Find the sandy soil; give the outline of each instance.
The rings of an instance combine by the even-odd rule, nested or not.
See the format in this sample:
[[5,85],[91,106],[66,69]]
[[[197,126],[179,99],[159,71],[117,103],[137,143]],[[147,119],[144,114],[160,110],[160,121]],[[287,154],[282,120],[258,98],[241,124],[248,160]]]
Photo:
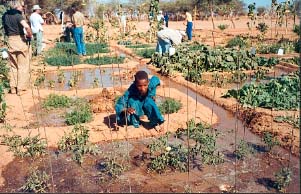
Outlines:
[[[39,134],[48,140],[48,146],[56,146],[57,142],[64,133],[71,130],[72,127],[65,126],[61,127],[35,127],[29,124],[38,120],[40,116],[38,113],[40,108],[39,105],[42,99],[46,97],[49,93],[64,94],[70,96],[78,96],[83,97],[97,95],[101,94],[101,88],[69,91],[58,91],[42,89],[38,91],[34,87],[25,94],[19,97],[11,94],[6,94],[6,100],[8,107],[6,119],[6,126],[13,126],[13,132],[7,132],[4,124],[1,124],[2,128],[0,131],[0,135],[5,134],[18,134],[23,136]],[[213,124],[217,122],[218,118],[214,114],[211,118],[211,109],[200,104],[196,105],[193,99],[178,91],[166,88],[163,84],[158,90],[158,94],[162,96],[169,94],[183,103],[183,108],[177,113],[170,115],[165,115],[166,120],[165,125],[166,131],[174,131],[180,127],[186,126],[187,118],[195,118],[200,121]],[[163,135],[153,129],[149,130],[142,127],[136,129],[129,127],[120,128],[120,131],[113,131],[108,124],[108,119],[115,112],[108,112],[106,113],[97,113],[93,114],[93,121],[87,124],[90,130],[90,140],[93,142],[105,141],[115,139],[131,139]],[[293,149],[294,153],[299,153],[299,129],[283,124],[271,123],[271,112],[263,109],[256,109],[255,111],[257,116],[250,120],[249,123],[253,131],[259,133],[264,130],[271,130],[279,135],[283,139],[283,144],[290,139],[295,139]],[[230,36],[227,34],[235,35],[249,32],[246,26],[247,19],[240,19],[235,21],[236,28],[231,28],[227,29],[223,32],[217,29],[212,31],[212,25],[210,21],[199,21],[195,22],[195,39],[199,40],[211,45],[218,44],[223,44]],[[206,97],[213,100],[219,105],[233,112],[234,112],[237,104],[234,99],[224,99],[220,97],[226,90],[218,88],[213,96],[214,89],[209,87],[199,86],[197,91]],[[54,41],[60,36],[60,26],[44,26],[46,48],[50,48],[54,45]],[[1,174],[6,165],[14,159],[13,154],[7,151],[7,146],[0,145],[0,154],[2,158],[0,161],[0,187],[4,181]],[[35,78],[37,70],[45,68],[38,58],[34,58],[32,62],[32,70],[33,68],[32,81]],[[185,30],[185,25],[181,22],[170,22],[170,28]],[[148,22],[139,22],[136,26],[139,31],[144,32],[148,29]],[[136,62],[129,61],[124,65],[130,68],[134,68],[139,64]],[[72,68],[96,68],[89,65],[83,64]],[[172,79],[183,84],[184,80],[180,76]],[[45,71],[55,71],[56,67],[50,67],[46,66]],[[219,21],[214,25],[225,24],[230,23],[230,21]],[[291,32],[283,37],[294,37]],[[194,107],[199,107],[195,115]],[[124,90],[128,86],[124,86],[120,91]],[[279,113],[273,110],[274,115]],[[293,26],[291,21],[288,26]],[[71,67],[65,67],[61,69],[67,69]],[[241,113],[246,109],[240,109]],[[109,28],[109,33],[112,33]],[[293,138],[291,135],[293,131]],[[107,89],[112,90],[112,88]]]

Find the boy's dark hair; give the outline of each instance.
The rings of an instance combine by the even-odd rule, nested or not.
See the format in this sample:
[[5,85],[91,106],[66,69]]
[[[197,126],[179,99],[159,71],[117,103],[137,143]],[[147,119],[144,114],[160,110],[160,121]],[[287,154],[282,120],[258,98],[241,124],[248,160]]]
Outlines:
[[134,78],[135,76],[135,82],[139,80],[145,80],[143,79],[148,80],[148,74],[144,71],[139,71],[135,74]]

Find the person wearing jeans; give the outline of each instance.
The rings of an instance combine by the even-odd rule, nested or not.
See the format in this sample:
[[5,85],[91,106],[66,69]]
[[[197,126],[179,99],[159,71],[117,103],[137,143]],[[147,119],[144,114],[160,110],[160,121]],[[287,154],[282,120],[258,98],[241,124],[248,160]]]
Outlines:
[[187,11],[186,12],[186,31],[188,38],[188,40],[192,40],[192,35],[193,25],[192,18],[191,14]]
[[161,54],[168,52],[169,52],[169,48],[173,45],[179,45],[182,41],[182,39],[185,34],[185,32],[168,28],[164,28],[164,29],[159,31],[157,34],[158,41],[157,42],[156,52],[160,53]]
[[34,52],[37,54],[35,55],[40,55],[42,51],[42,46],[43,34],[43,30],[42,26],[44,23],[44,21],[40,14],[41,10],[40,6],[38,5],[34,5],[32,9],[33,11],[33,12],[30,17],[30,21],[31,27],[35,41],[36,41],[36,49]]
[[77,54],[80,56],[85,56],[86,54],[86,49],[84,39],[84,33],[83,29],[84,21],[84,15],[80,12],[79,11],[77,7],[72,7],[72,10],[74,14],[72,16],[72,22],[74,27],[73,32],[73,36],[76,46],[77,50]]

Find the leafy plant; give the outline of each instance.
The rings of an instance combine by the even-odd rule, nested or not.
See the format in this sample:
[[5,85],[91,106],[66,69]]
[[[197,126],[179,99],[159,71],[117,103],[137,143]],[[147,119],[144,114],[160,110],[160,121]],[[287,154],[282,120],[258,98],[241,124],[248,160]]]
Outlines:
[[237,99],[245,106],[258,107],[269,108],[273,108],[279,110],[289,110],[298,108],[299,106],[300,93],[297,91],[300,91],[300,80],[298,74],[292,74],[294,75],[285,76],[275,79],[270,80],[270,82],[261,84],[257,84],[253,83],[244,85],[240,90],[230,90],[222,97],[233,97]]
[[260,23],[258,23],[257,27],[256,25],[256,29],[260,31],[261,34],[260,39],[261,40],[263,40],[266,33],[268,29],[268,25],[266,23],[262,22]]
[[221,24],[217,26],[219,27],[218,28],[223,31],[224,30],[228,28],[230,26],[226,24]]
[[153,48],[146,48],[144,49],[140,49],[135,51],[136,54],[141,57],[146,58],[151,58],[154,53],[155,53],[155,49]]
[[81,71],[76,71],[72,72],[72,74],[70,80],[69,79],[68,84],[70,88],[75,87],[79,84],[78,83],[80,80],[82,73]]
[[297,128],[300,126],[300,119],[299,117],[295,118],[294,118],[290,116],[278,116],[274,118],[274,121],[277,122],[285,122],[290,124]]
[[279,145],[279,142],[276,137],[273,136],[272,133],[268,132],[264,132],[263,137],[263,142],[267,145],[269,152],[275,145]]
[[72,159],[78,163],[81,164],[83,163],[83,157],[84,155],[89,153],[90,154],[95,155],[99,153],[99,150],[97,146],[92,144],[88,142],[89,136],[89,130],[85,127],[81,125],[75,125],[70,133],[65,133],[63,137],[59,140],[58,145],[58,149],[64,152],[71,151],[72,153]]
[[63,71],[59,69],[58,68],[57,75],[57,79],[58,83],[63,83],[65,79],[65,76]]
[[2,138],[1,142],[9,147],[9,149],[8,150],[13,152],[15,156],[24,157],[29,157],[38,156],[42,155],[46,153],[46,141],[42,139],[41,139],[39,135],[37,135],[33,137],[28,136],[24,138],[23,138],[19,135],[14,135],[10,136],[6,135],[3,135]]
[[71,98],[68,97],[64,95],[51,94],[46,97],[46,98],[43,102],[42,106],[47,109],[58,108],[70,107],[72,101]]
[[278,191],[285,192],[285,188],[289,185],[292,179],[292,171],[287,167],[283,168],[281,168],[277,173],[276,171],[275,177],[276,181],[275,179],[275,187]]
[[138,49],[139,48],[148,48],[152,46],[148,44],[136,44],[134,45],[126,45],[126,48]]
[[103,182],[107,179],[115,179],[119,177],[126,169],[126,167],[117,161],[116,158],[108,159],[108,158],[98,164],[98,168],[100,177],[100,181]]
[[167,98],[160,103],[158,107],[161,113],[164,114],[170,114],[174,113],[179,111],[177,110],[180,110],[182,106],[181,102],[176,100],[172,98]]
[[35,169],[30,172],[30,176],[27,179],[25,183],[20,189],[22,192],[39,193],[46,193],[47,191],[48,186],[47,183],[49,179],[49,175],[44,171],[40,171],[40,170]]
[[249,46],[249,41],[247,37],[244,37],[240,35],[239,35],[237,36],[236,36],[228,41],[227,45],[225,46],[228,48],[232,48],[238,46],[240,48],[245,48]]
[[66,123],[68,125],[72,125],[89,122],[90,121],[92,120],[92,111],[90,106],[87,101],[82,99],[78,99],[75,104],[73,110],[65,115]]
[[253,154],[254,153],[254,149],[250,146],[249,146],[247,142],[243,140],[241,140],[237,148],[234,152],[235,156],[238,158],[236,159],[242,160],[250,154]]
[[125,57],[113,57],[105,56],[103,57],[89,58],[84,60],[84,63],[96,65],[112,64],[116,64],[123,63],[125,59]]
[[59,55],[61,56],[45,57],[45,62],[50,65],[53,66],[69,66],[79,64],[80,62],[79,56],[75,55]]

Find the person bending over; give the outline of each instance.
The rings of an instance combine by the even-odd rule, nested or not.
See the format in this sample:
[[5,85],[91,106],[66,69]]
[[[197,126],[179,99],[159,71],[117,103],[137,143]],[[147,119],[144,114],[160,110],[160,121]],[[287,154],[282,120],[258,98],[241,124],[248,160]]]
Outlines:
[[151,128],[155,128],[157,130],[162,130],[161,125],[165,121],[157,106],[155,102],[156,88],[160,85],[160,81],[158,77],[154,76],[150,79],[148,79],[148,74],[144,71],[138,71],[135,75],[135,81],[128,89],[117,101],[115,108],[117,120],[118,125],[124,124],[125,122],[129,125],[133,125],[137,129],[141,123],[140,118],[144,115],[148,116],[149,122]]

